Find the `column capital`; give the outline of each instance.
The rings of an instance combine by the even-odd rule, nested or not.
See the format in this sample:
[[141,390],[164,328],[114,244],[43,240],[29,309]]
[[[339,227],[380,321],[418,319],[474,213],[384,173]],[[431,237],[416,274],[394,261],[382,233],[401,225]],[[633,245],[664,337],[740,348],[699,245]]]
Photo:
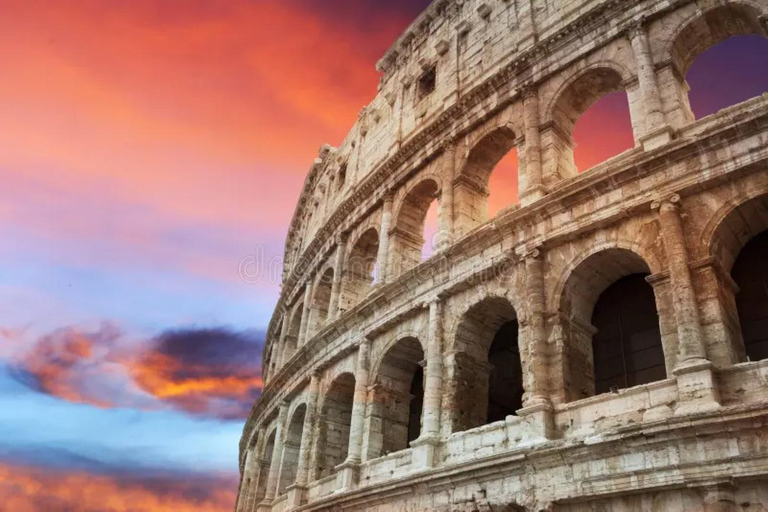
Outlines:
[[680,195],[676,193],[673,193],[662,197],[652,202],[651,207],[652,210],[658,210],[662,211],[666,210],[675,209],[675,210],[679,209],[682,200]]
[[524,261],[540,259],[543,255],[543,249],[542,245],[538,244],[522,244],[514,249],[515,254],[522,263]]
[[529,98],[533,98],[538,99],[538,86],[533,80],[522,83],[520,86],[520,92],[521,96],[525,99]]
[[633,39],[639,36],[647,36],[647,25],[648,21],[646,17],[641,17],[630,24],[628,28],[628,32],[629,36]]

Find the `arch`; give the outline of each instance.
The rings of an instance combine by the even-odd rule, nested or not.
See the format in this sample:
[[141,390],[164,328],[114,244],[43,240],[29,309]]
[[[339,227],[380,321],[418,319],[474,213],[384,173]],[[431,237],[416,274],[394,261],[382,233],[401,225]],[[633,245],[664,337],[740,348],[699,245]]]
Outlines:
[[476,302],[461,316],[454,335],[453,371],[454,375],[453,404],[452,432],[466,430],[504,419],[522,408],[523,386],[523,374],[520,352],[518,315],[511,302],[506,297],[490,295]]
[[470,149],[461,165],[459,174],[455,184],[456,207],[454,212],[455,220],[455,228],[459,236],[463,235],[489,219],[489,207],[488,200],[490,193],[489,186],[491,175],[500,162],[515,148],[516,134],[509,125],[494,126],[482,134],[475,144]]
[[355,384],[355,376],[348,371],[337,376],[331,383],[320,408],[319,428],[315,462],[314,467],[314,479],[321,479],[333,474],[337,466],[347,459]]
[[422,261],[422,251],[425,241],[424,235],[426,216],[431,204],[440,197],[440,185],[436,178],[430,177],[420,181],[409,189],[404,196],[394,217],[393,229],[391,230],[392,242],[388,272],[393,277],[401,274],[417,266]]
[[359,236],[353,245],[345,261],[345,269],[343,277],[342,296],[342,310],[346,311],[363,301],[370,291],[374,280],[374,274],[379,245],[379,233],[376,228],[370,227]]
[[286,364],[293,356],[298,348],[298,343],[301,327],[303,312],[303,301],[299,301],[294,307],[290,315],[289,324],[283,344],[284,344],[281,356],[281,365]]
[[312,334],[319,329],[328,321],[331,305],[331,300],[332,288],[334,277],[334,271],[332,267],[327,267],[320,275],[315,284],[312,299]]
[[735,285],[722,287],[721,294],[721,306],[729,313],[728,318],[738,318],[738,325],[731,330],[736,332],[738,359],[760,360],[768,357],[768,194],[764,193],[739,202],[736,206],[732,203],[721,209],[714,218],[719,219],[709,241],[710,252],[720,263],[725,272],[729,273]]
[[[623,66],[614,61],[599,61],[577,71],[560,86],[544,110],[544,123],[549,127],[542,135],[542,143],[545,148],[544,160],[550,169],[545,177],[548,181],[563,179],[577,175],[578,171],[574,157],[574,149],[575,145],[573,137],[574,127],[583,114],[602,98],[610,94],[623,91],[630,95],[627,86],[634,76]],[[630,111],[633,126],[637,125],[631,111]]]
[[408,448],[409,443],[418,437],[420,432],[423,400],[424,373],[422,367],[425,353],[419,340],[412,336],[399,339],[388,348],[377,364],[373,380],[374,384],[370,403],[367,409],[368,440],[366,453],[367,459],[372,459]]
[[266,494],[268,476],[270,472],[275,446],[276,429],[272,428],[267,437],[264,450],[264,455],[262,459],[262,465],[252,503],[257,504],[263,500]]
[[278,488],[278,495],[283,495],[286,491],[287,487],[295,483],[297,474],[299,458],[302,442],[303,427],[307,409],[306,404],[302,404],[297,406],[291,417],[287,427],[283,444],[283,449]]
[[[570,401],[590,396],[614,387],[627,387],[666,378],[663,349],[654,289],[644,279],[653,272],[650,264],[637,252],[627,247],[602,247],[589,250],[569,266],[567,276],[556,290],[557,310],[560,316],[559,330],[563,338],[561,356],[564,362],[564,386],[565,400]],[[616,354],[622,362],[620,380],[614,379],[608,364]],[[626,385],[618,385],[619,380]],[[622,312],[626,318],[620,318]]]

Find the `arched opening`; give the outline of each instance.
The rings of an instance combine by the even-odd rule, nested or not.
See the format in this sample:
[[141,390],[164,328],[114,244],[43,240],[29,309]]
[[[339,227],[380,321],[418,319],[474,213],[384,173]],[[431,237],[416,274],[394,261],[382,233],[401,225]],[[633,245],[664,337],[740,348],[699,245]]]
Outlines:
[[254,496],[253,503],[257,504],[263,501],[266,494],[267,482],[270,471],[275,445],[275,431],[273,430],[267,439],[264,454],[261,471],[260,471],[256,490]]
[[455,395],[454,402],[453,432],[466,430],[504,419],[522,408],[523,386],[523,376],[519,346],[519,327],[515,310],[508,300],[500,297],[494,297],[483,300],[469,309],[462,318],[456,333],[454,360],[453,391]]
[[455,186],[455,203],[461,206],[454,209],[454,222],[457,235],[461,236],[496,215],[500,210],[518,201],[517,152],[514,146],[516,137],[513,131],[507,127],[502,127],[484,136],[469,152]]
[[344,373],[333,381],[326,395],[320,412],[317,457],[315,465],[315,479],[320,479],[332,475],[336,467],[347,459],[355,383],[355,377],[349,373]]
[[376,260],[379,246],[379,234],[375,228],[370,228],[359,237],[353,246],[351,251],[347,257],[345,271],[343,278],[342,303],[341,309],[345,311],[350,309],[364,300],[369,293],[373,284]]
[[620,279],[608,287],[600,296],[595,306],[592,317],[592,324],[596,330],[592,340],[592,349],[594,360],[595,394],[607,393],[614,389],[622,389],[666,379],[665,361],[653,289],[645,280],[647,274],[637,273]]
[[720,302],[725,312],[725,319],[738,318],[738,322],[728,326],[734,340],[736,360],[760,360],[768,358],[768,194],[747,200],[731,211],[718,225],[713,237],[711,251],[722,267],[731,275],[735,286],[721,286]]
[[666,378],[666,367],[659,323],[659,316],[653,287],[644,279],[650,274],[650,269],[640,256],[629,250],[614,248],[600,251],[588,257],[573,270],[564,286],[560,304],[560,313],[564,319],[562,327],[564,339],[562,345],[565,375],[563,384],[566,401],[572,401],[608,391],[651,382]]
[[302,403],[293,414],[287,428],[283,445],[282,464],[280,472],[278,490],[278,495],[284,494],[289,486],[295,483],[297,474],[299,457],[302,441],[303,428],[306,412],[306,405]]
[[312,324],[310,336],[320,329],[327,322],[330,309],[332,287],[334,276],[334,272],[332,268],[327,268],[315,285],[312,303]]
[[579,76],[564,89],[553,106],[551,114],[553,125],[542,134],[542,143],[545,148],[544,157],[547,167],[555,169],[555,175],[545,177],[551,181],[575,176],[578,172],[592,166],[620,153],[634,145],[634,133],[631,119],[627,130],[629,106],[628,94],[623,78],[617,70],[609,67],[597,67],[587,71]]
[[290,318],[289,326],[285,338],[281,357],[283,365],[287,363],[294,355],[298,347],[298,342],[301,326],[303,310],[303,302],[299,302],[294,308]]
[[738,3],[730,3],[709,10],[686,25],[675,38],[671,51],[672,62],[675,68],[674,79],[683,121],[691,121],[696,117],[702,117],[716,112],[720,109],[738,103],[768,90],[768,42],[765,30],[760,22],[760,12],[753,7]]
[[409,337],[401,340],[388,350],[382,359],[375,377],[371,403],[368,409],[368,440],[367,455],[369,460],[408,448],[410,442],[419,437],[421,426],[421,416],[423,401],[423,373],[421,365],[424,358],[424,353],[420,343],[417,339]]
[[736,296],[736,305],[747,359],[753,361],[768,359],[768,231],[763,231],[744,246],[735,263],[732,272],[732,276],[740,290]]
[[[395,277],[415,267],[422,261],[422,257],[431,253],[424,250],[425,244],[433,242],[426,236],[426,226],[427,215],[433,203],[436,205],[439,191],[438,185],[433,179],[427,179],[413,187],[404,198],[398,212],[393,231],[391,258],[388,272]],[[433,213],[436,217],[436,209]]]
[[440,239],[438,212],[438,201],[433,201],[430,205],[425,216],[424,231],[424,241],[421,250],[421,261],[425,261],[431,257],[437,250]]

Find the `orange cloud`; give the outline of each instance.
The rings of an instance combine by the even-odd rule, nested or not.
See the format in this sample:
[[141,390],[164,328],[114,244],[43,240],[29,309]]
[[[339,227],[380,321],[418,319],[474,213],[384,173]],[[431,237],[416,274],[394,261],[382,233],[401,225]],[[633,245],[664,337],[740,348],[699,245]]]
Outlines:
[[100,512],[106,510],[113,512],[229,512],[233,510],[237,492],[237,477],[175,478],[140,479],[128,476],[113,476],[81,472],[68,472],[24,466],[0,464],[0,495],[3,501],[2,509],[17,512],[44,512],[59,511]]

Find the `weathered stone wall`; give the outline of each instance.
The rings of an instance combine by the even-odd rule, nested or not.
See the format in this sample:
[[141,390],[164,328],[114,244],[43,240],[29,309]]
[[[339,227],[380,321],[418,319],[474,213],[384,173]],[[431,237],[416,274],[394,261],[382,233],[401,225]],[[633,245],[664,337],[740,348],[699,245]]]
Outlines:
[[[339,148],[323,147],[309,174],[289,232],[282,292],[269,329],[264,359],[265,388],[246,425],[241,443],[242,484],[237,511],[330,510],[482,511],[487,510],[768,510],[768,360],[748,362],[732,269],[745,244],[768,231],[768,94],[695,121],[688,102],[686,72],[700,52],[734,34],[768,34],[766,0],[569,1],[533,0],[435,0],[380,61],[381,89]],[[642,365],[642,351],[659,339],[664,376],[596,395],[596,383],[607,370],[597,365],[595,311],[605,293],[630,276],[645,277],[658,326],[632,340],[623,364]],[[636,147],[589,170],[575,169],[572,126],[595,101],[614,91],[627,92]],[[488,180],[497,162],[513,148],[519,152],[520,203],[488,219]],[[421,262],[425,214],[432,201],[438,201],[437,253]]]

